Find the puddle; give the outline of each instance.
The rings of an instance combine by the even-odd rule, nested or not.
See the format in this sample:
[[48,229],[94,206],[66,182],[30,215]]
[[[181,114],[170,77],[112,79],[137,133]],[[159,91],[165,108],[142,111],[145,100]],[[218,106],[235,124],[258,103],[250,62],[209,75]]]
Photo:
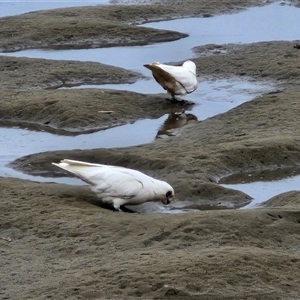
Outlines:
[[[190,18],[145,24],[141,26],[181,31],[190,34],[187,38],[176,41],[146,46],[106,48],[98,49],[76,50],[31,50],[2,54],[10,56],[64,60],[73,60],[86,61],[87,56],[90,61],[100,62],[137,71],[149,77],[149,71],[143,67],[144,63],[158,61],[164,63],[181,61],[193,56],[192,47],[208,44],[247,43],[275,40],[292,40],[299,39],[300,9],[286,5],[281,5],[277,3],[258,8],[254,8],[232,15],[226,15],[209,18]],[[46,181],[82,185],[83,181],[72,178],[45,178],[26,175],[4,166],[9,162],[19,157],[37,152],[67,149],[83,149],[125,147],[152,142],[156,137],[158,132],[169,115],[165,115],[158,119],[150,120],[141,120],[134,123],[116,127],[94,133],[72,137],[60,136],[42,132],[38,132],[15,128],[0,128],[1,155],[0,164],[0,176],[10,176],[38,181]],[[268,92],[275,88],[269,84],[249,82],[235,78],[227,80],[220,80],[200,82],[198,89],[186,98],[197,103],[194,107],[184,113],[194,115],[199,121],[227,111],[263,93]],[[246,184],[222,184],[223,186],[241,190],[254,198],[253,202],[246,207],[251,207],[277,194],[294,189],[299,186],[300,175],[292,178],[284,179],[274,182],[257,182]],[[125,90],[144,93],[166,93],[152,78],[148,80],[141,80],[133,84],[92,86],[84,86],[84,88],[107,88]],[[148,203],[137,209],[155,212],[176,213],[194,210],[190,203],[183,203],[175,202],[173,206],[167,207],[155,206],[159,204]],[[0,3],[0,10],[3,14],[1,7],[4,3]],[[152,208],[146,208],[149,204]],[[84,2],[86,6],[88,2]]]
[[232,184],[221,184],[224,188],[229,188],[241,191],[247,194],[253,198],[252,202],[244,207],[242,209],[249,208],[254,208],[257,206],[273,197],[282,193],[291,191],[295,190],[299,190],[300,184],[300,175],[296,176],[274,181],[262,181],[246,183]]
[[[240,80],[242,79],[236,77],[236,78],[216,80],[200,81],[196,91],[186,96],[185,99],[195,102],[196,104],[190,112],[194,114],[199,120],[203,120],[207,118],[227,111],[247,101],[251,100],[257,96],[275,90],[275,85],[268,82],[246,81],[246,79]],[[147,94],[154,94],[161,93],[165,94],[167,99],[168,96],[161,86],[153,79],[144,79],[132,84],[116,84],[94,85],[85,85],[73,87],[74,88],[99,88],[120,90],[124,90]]]
[[277,195],[294,190],[299,190],[300,184],[300,166],[294,167],[285,167],[269,170],[250,172],[238,173],[232,174],[221,179],[218,183],[224,187],[241,191],[247,194],[254,199],[247,205],[242,208],[253,208],[258,206],[262,203]]
[[[7,163],[25,155],[41,152],[65,149],[65,150],[80,149],[107,148],[125,147],[144,144],[155,139],[158,129],[160,125],[167,116],[163,116],[158,119],[148,119],[137,121],[133,124],[128,124],[89,134],[74,136],[64,136],[56,135],[45,132],[39,132],[16,128],[0,128],[0,141],[1,147],[0,170],[0,176],[13,177],[21,173],[6,167]],[[65,178],[53,179],[43,180],[43,181],[60,182],[65,182]],[[25,174],[22,178],[29,178]],[[84,183],[80,181],[82,185]]]
[[195,212],[211,210],[232,209],[236,208],[240,208],[240,206],[235,206],[231,203],[227,202],[218,203],[214,205],[206,204],[200,204],[190,201],[180,201],[175,199],[168,205],[162,205],[161,203],[153,202],[148,202],[140,205],[134,206],[127,205],[127,207],[139,213],[156,213],[177,214],[189,212]]
[[110,4],[108,0],[104,0],[82,1],[59,1],[55,0],[41,1],[36,0],[36,1],[19,0],[19,1],[2,0],[0,3],[0,17],[16,15],[36,11],[41,10],[45,10],[68,7],[83,6],[105,5]]

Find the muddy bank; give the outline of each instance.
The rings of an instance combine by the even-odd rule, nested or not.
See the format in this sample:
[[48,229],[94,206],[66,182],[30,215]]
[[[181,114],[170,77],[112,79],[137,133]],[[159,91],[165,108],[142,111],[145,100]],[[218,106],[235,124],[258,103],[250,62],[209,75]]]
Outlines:
[[248,77],[262,81],[270,79],[275,80],[278,87],[288,88],[290,89],[294,88],[298,89],[298,85],[300,80],[300,67],[299,63],[300,55],[300,50],[293,47],[300,41],[278,41],[274,42],[262,42],[250,44],[238,45],[234,44],[218,45],[212,44],[193,48],[199,58],[193,59],[197,66],[197,73],[205,75],[210,75],[216,78],[235,75],[241,77]]
[[93,62],[63,61],[39,59],[19,58],[0,56],[0,72],[1,86],[0,93],[4,90],[24,91],[34,89],[54,89],[85,84],[128,83],[132,83],[142,76],[136,72],[100,63]]
[[[5,52],[9,52],[35,48],[60,49],[71,49],[94,48],[120,46],[129,46],[144,45],[159,42],[173,41],[187,36],[186,34],[172,31],[138,27],[134,25],[129,25],[116,21],[118,17],[105,19],[106,15],[116,13],[115,11],[111,11],[106,12],[106,7],[86,7],[84,8],[70,8],[36,12],[21,15],[1,18],[0,23],[4,30],[0,43],[0,51]],[[117,12],[122,8],[118,8]]]
[[43,130],[49,132],[64,135],[76,135],[84,133],[89,133],[136,121],[142,118],[158,118],[172,110],[177,111],[183,108],[174,106],[165,101],[164,97],[145,95],[132,92],[122,91],[91,89],[81,90],[53,90],[49,91],[41,90],[34,90],[21,92],[15,91],[4,91],[0,92],[1,97],[0,102],[0,125],[9,127],[16,126],[39,131]]
[[271,205],[267,209],[223,211],[212,211],[194,214],[173,215],[121,214],[111,212],[97,207],[82,195],[83,188],[54,184],[45,184],[2,178],[0,182],[1,192],[1,254],[4,260],[2,266],[7,275],[2,277],[1,298],[15,298],[22,293],[22,298],[42,299],[51,298],[114,299],[118,297],[122,299],[197,299],[201,298],[220,299],[294,299],[299,297],[299,274],[300,261],[298,253],[299,243],[299,214],[296,208],[300,200],[298,193],[283,206]]
[[240,172],[231,174],[227,176],[220,179],[218,183],[223,184],[229,184],[250,183],[260,181],[267,182],[272,181],[276,181],[300,175],[300,169],[298,164],[292,167],[281,167],[275,168],[275,166],[271,169],[266,168],[260,171],[251,172],[247,172],[240,170]]
[[[233,13],[250,6],[261,5],[261,1],[250,0],[202,1],[193,0],[191,1],[186,1],[183,6],[180,1],[163,1],[157,2],[151,5],[138,5],[122,6],[118,5],[108,6],[79,7],[35,12],[22,15],[0,18],[0,26],[2,29],[0,39],[0,51],[5,52],[36,48],[66,49],[73,48],[90,48],[120,46],[137,45],[144,45],[159,42],[175,40],[187,36],[186,34],[172,31],[138,27],[132,24],[138,24],[150,21],[168,19],[191,16],[202,16],[207,17],[213,14],[229,13]],[[265,4],[270,3],[276,1],[266,1]]]

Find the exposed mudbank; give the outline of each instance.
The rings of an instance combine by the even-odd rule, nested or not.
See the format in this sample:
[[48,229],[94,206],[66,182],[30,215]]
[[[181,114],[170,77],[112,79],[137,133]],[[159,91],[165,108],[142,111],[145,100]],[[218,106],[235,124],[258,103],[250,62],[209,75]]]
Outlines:
[[118,6],[120,5],[65,8],[34,12],[21,15],[0,18],[0,25],[2,29],[2,33],[0,39],[0,51],[5,52],[37,48],[60,49],[91,48],[136,45],[143,45],[160,42],[166,42],[182,38],[188,35],[183,33],[165,30],[158,30],[149,28],[139,27],[135,25],[146,22],[184,17],[189,16],[201,16],[206,17],[216,14],[232,12],[232,13],[250,6],[257,5],[261,5],[261,1],[245,0],[239,0],[219,2],[217,6],[209,0],[200,2],[192,1],[186,3],[178,9],[178,2],[175,6],[173,1],[166,1],[151,5],[140,5]]
[[[96,198],[86,187],[62,184],[40,183],[12,178],[0,178],[1,227],[2,269],[5,274],[2,281],[5,288],[0,291],[2,298],[51,298],[56,299],[81,298],[106,299],[125,298],[178,299],[182,298],[239,299],[299,299],[299,291],[299,215],[300,192],[295,191],[278,195],[265,203],[265,207],[251,210],[222,209],[191,212],[184,214],[135,214],[115,213],[100,207]],[[104,149],[45,152],[21,158],[14,162],[14,166],[31,174],[62,176],[50,163],[65,157],[135,168],[173,184],[179,201],[193,202],[189,208],[221,206],[230,201],[234,208],[250,201],[249,196],[237,191],[226,189],[217,184],[219,178],[233,173],[263,171],[272,168],[296,167],[300,161],[299,90],[300,51],[289,42],[269,42],[243,46],[209,46],[226,50],[195,59],[200,77],[226,78],[233,75],[273,80],[278,86],[278,92],[261,96],[226,113],[200,122],[193,122],[180,130],[180,135],[156,141],[143,146],[118,149]],[[35,119],[48,122],[47,110],[55,116],[54,126],[67,126],[58,115],[65,116],[68,109],[81,115],[79,101],[87,96],[108,104],[99,95],[99,91],[37,91],[32,89],[49,87],[52,80],[58,87],[60,80],[54,76],[64,71],[54,68],[56,62],[38,61],[48,68],[36,68],[35,60],[5,59],[10,69],[1,73],[1,97],[5,97],[1,104],[9,116],[2,115],[3,120],[18,120],[17,110],[21,110],[20,121]],[[167,8],[156,11],[158,17],[165,17],[162,12],[171,12],[170,17],[187,13],[193,2],[194,13],[219,13],[238,10],[244,5],[257,4],[258,1],[195,1],[184,4],[179,1]],[[143,113],[133,106],[143,104],[149,115],[159,109],[160,100],[153,99],[158,107],[151,109],[145,98],[138,94],[119,92],[112,105],[121,109],[122,94],[132,96],[134,105],[124,107],[124,120],[137,118]],[[78,80],[81,73],[88,78],[99,67],[80,63],[73,66],[65,65],[70,75]],[[149,17],[146,7],[136,9],[142,21]],[[43,107],[48,98],[59,98],[52,109]],[[90,111],[98,111],[100,104],[90,98]],[[118,80],[132,80],[136,75],[125,72]],[[28,66],[14,69],[14,62],[28,61]],[[111,15],[124,21],[125,9]],[[57,70],[45,81],[40,79],[50,70]],[[78,126],[74,113],[68,126]],[[13,38],[10,47],[16,47],[18,40]],[[111,116],[101,116],[104,125]],[[27,114],[20,103],[31,108]],[[79,108],[73,109],[72,95]],[[97,125],[96,113],[90,124]],[[20,27],[17,32],[31,33]],[[77,66],[85,66],[80,71],[76,71]],[[48,20],[53,22],[52,11]],[[60,114],[55,111],[64,107]],[[33,42],[29,36],[28,45]],[[199,49],[204,53],[208,48]]]

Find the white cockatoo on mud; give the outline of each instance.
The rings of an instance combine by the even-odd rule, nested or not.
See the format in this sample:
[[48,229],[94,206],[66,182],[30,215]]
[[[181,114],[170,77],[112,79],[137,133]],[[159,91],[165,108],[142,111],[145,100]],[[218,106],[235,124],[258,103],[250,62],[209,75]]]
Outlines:
[[80,178],[80,179],[89,184],[91,188],[97,195],[101,199],[102,203],[112,205],[114,210],[121,211],[134,212],[123,205],[136,205],[151,201],[160,201],[165,204],[169,204],[171,199],[174,195],[174,189],[166,182],[155,179],[140,172],[132,169],[121,167],[77,161],[75,160],[64,159],[57,163],[52,163],[52,164],[69,172]]
[[[152,74],[155,79],[172,97],[171,101],[178,103],[178,102],[185,103],[184,96],[191,93],[196,90],[198,86],[198,82],[196,74],[196,67],[195,63],[190,60],[186,60],[181,66],[175,66],[163,64],[157,62],[149,64],[145,64],[144,66],[152,71]],[[176,98],[178,95],[179,99]]]

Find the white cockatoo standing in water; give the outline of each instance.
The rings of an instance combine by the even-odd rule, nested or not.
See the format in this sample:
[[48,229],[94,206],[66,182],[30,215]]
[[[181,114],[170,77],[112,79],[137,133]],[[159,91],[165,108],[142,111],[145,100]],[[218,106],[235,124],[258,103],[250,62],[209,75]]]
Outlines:
[[103,202],[105,204],[113,205],[113,209],[119,211],[134,212],[124,206],[125,205],[136,205],[151,201],[160,201],[165,204],[169,204],[171,199],[174,195],[174,189],[166,182],[155,179],[140,172],[135,170],[122,167],[90,163],[73,160],[65,159],[58,163],[52,163],[52,164],[69,172],[80,178],[80,179],[89,184],[91,188]]
[[[196,75],[196,66],[194,62],[187,60],[183,64],[182,66],[176,66],[161,64],[157,62],[149,64],[145,64],[144,66],[152,71],[152,74],[156,81],[170,94],[172,98],[171,100],[175,102],[187,102],[183,99],[186,94],[191,93],[197,89],[198,85],[198,81]],[[180,99],[176,99],[175,96],[179,96]]]

